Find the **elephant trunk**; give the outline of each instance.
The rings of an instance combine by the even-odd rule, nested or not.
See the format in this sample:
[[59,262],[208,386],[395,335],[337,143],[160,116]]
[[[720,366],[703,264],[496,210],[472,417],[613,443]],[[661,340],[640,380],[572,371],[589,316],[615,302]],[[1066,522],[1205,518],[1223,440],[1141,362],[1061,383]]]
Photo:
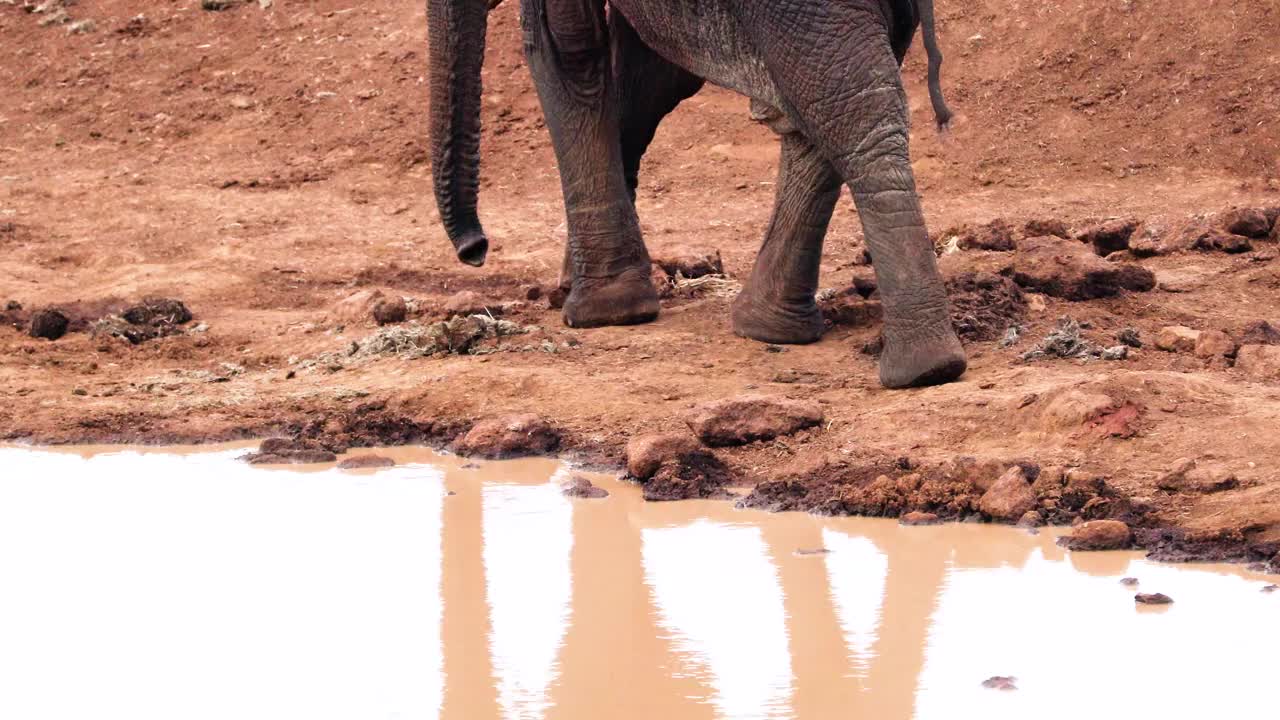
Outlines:
[[918,6],[921,22],[923,38],[928,59],[928,85],[931,101],[939,129],[946,129],[953,116],[944,99],[940,81],[940,69],[943,61],[943,57],[937,41],[933,0],[918,0]]
[[484,264],[489,242],[478,219],[481,70],[484,56],[489,0],[428,0],[428,28],[430,47],[430,124],[433,185],[442,223],[462,263],[477,266]]

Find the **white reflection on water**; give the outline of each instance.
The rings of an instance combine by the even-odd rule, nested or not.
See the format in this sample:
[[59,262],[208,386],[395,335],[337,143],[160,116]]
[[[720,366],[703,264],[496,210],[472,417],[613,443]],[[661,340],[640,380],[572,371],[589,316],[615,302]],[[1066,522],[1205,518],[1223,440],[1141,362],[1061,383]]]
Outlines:
[[436,717],[441,699],[440,529],[443,491],[437,470],[419,467],[380,473],[375,480],[330,472],[301,474],[255,471],[231,460],[238,452],[195,455],[116,453],[85,460],[74,455],[0,449],[0,654],[0,717],[17,720],[117,718],[171,720]]
[[758,528],[701,520],[677,527],[643,529],[642,534],[646,583],[650,586],[663,625],[693,673],[705,674],[714,691],[713,702],[721,718],[740,720],[788,717],[792,681],[787,625],[780,579]]
[[502,715],[509,720],[534,720],[543,717],[549,705],[548,690],[558,674],[556,661],[567,627],[572,594],[570,559],[573,544],[571,504],[554,484],[534,486],[488,485],[483,493],[484,563],[492,626],[490,644]]
[[[1168,593],[1176,602],[1167,609],[1144,610],[1132,602],[1133,589],[1118,584],[1118,575],[1090,576],[1077,571],[1069,562],[1050,562],[1037,550],[1023,567],[980,570],[953,569],[949,575],[930,629],[927,655],[917,698],[918,718],[951,718],[955,707],[981,708],[982,718],[1077,718],[1092,715],[1106,717],[1225,718],[1270,717],[1275,678],[1274,653],[1280,642],[1280,609],[1275,596],[1259,592],[1259,583],[1234,575],[1184,569],[1135,559],[1120,573],[1141,578],[1143,591]],[[1018,692],[995,692],[979,687],[974,678],[1014,674],[1018,679]]]
[[[573,501],[560,496],[550,461],[461,469],[457,460],[407,452],[408,464],[369,475],[265,470],[237,462],[238,451],[192,455],[120,452],[94,456],[0,448],[0,720],[225,720],[347,720],[450,717],[446,720],[709,720],[885,718],[1267,717],[1274,691],[1271,656],[1280,643],[1280,594],[1258,592],[1273,579],[1228,568],[1160,566],[1120,553],[1066,553],[1050,535],[971,525],[907,528],[879,520],[787,517],[733,510],[725,503],[643,503],[635,487],[600,479],[613,494],[605,500]],[[1161,612],[1136,609],[1124,574],[1177,600]],[[993,674],[1018,677],[1016,693],[983,689],[980,682]],[[819,527],[826,557],[795,555],[817,544]],[[609,704],[623,682],[630,702]],[[663,697],[646,711],[642,697]],[[445,480],[459,495],[445,498]]]
[[888,557],[871,540],[828,529],[823,529],[824,546],[830,551],[825,557],[832,595],[848,649],[850,662],[856,676],[865,677],[870,667],[880,622],[885,583],[888,572]]

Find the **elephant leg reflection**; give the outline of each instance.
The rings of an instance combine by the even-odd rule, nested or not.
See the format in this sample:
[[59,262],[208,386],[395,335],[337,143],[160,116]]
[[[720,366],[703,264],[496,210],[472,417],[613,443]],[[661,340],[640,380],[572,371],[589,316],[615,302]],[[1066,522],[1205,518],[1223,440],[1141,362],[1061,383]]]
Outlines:
[[445,498],[442,527],[442,585],[443,607],[441,636],[443,647],[445,687],[440,718],[497,719],[499,713],[488,642],[490,626],[486,593],[485,568],[483,558],[483,510],[481,485],[474,483],[456,483],[456,495]]
[[763,531],[766,544],[778,570],[783,588],[794,678],[793,682],[792,717],[805,719],[831,717],[838,709],[847,709],[856,706],[859,684],[849,676],[849,658],[832,598],[827,568],[822,556],[797,556],[796,550],[823,547],[822,519],[802,514],[781,514],[765,523]]
[[908,536],[893,543],[894,552],[890,555],[878,638],[874,646],[874,658],[868,683],[877,708],[882,710],[878,717],[913,717],[918,680],[923,668],[931,622],[945,579],[952,548],[929,537],[912,538]]
[[627,717],[696,719],[713,717],[712,707],[690,701],[709,692],[696,678],[675,676],[678,659],[659,628],[649,589],[645,583],[640,528],[629,520],[629,504],[618,494],[604,502],[576,502],[573,511],[574,542],[572,556],[573,596],[570,623],[560,655],[560,680],[552,692],[550,718],[604,718],[616,716],[623,708]]

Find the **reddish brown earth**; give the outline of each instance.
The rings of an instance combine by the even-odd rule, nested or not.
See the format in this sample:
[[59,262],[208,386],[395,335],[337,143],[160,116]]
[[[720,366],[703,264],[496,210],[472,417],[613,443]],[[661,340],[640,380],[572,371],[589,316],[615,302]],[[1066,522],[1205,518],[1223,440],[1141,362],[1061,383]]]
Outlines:
[[[694,407],[751,393],[820,404],[823,423],[791,435],[713,452],[743,488],[767,481],[751,502],[831,511],[980,517],[981,495],[1018,460],[1038,502],[1025,524],[1119,517],[1137,527],[1137,542],[1171,556],[1265,560],[1280,548],[1280,349],[1241,349],[1239,366],[1219,348],[1267,340],[1253,320],[1280,326],[1280,269],[1275,238],[1241,238],[1249,219],[1221,215],[1233,207],[1280,208],[1280,9],[1266,0],[1133,2],[938,0],[948,94],[960,118],[946,139],[933,132],[919,52],[905,63],[915,126],[913,157],[928,217],[939,238],[972,362],[962,383],[890,393],[876,383],[877,311],[852,203],[844,200],[833,225],[822,280],[837,325],[816,345],[778,350],[735,337],[727,327],[734,282],[746,276],[771,208],[777,148],[770,131],[749,121],[746,100],[713,88],[690,100],[662,127],[643,170],[638,207],[654,257],[718,250],[726,276],[675,288],[656,323],[640,327],[569,331],[539,291],[555,284],[564,233],[558,177],[520,49],[514,2],[494,11],[487,58],[482,213],[495,246],[484,269],[461,267],[444,241],[430,195],[426,152],[425,22],[422,2],[278,2],[268,11],[248,2],[210,13],[197,3],[103,1],[68,5],[69,25],[0,1],[0,269],[0,312],[0,438],[52,443],[196,441],[296,433],[326,445],[455,441],[481,419],[534,412],[558,434],[560,451],[620,467],[624,445],[640,433],[683,430]],[[1077,242],[1076,235],[1114,219],[1138,221],[1122,264],[1095,259],[1124,278],[1078,277],[1089,298],[1102,283],[1119,294],[1080,302],[1034,293],[1027,273],[1061,277],[1060,257],[1117,242],[1111,228]],[[532,332],[467,318],[435,329],[432,342],[456,352],[413,358],[349,349],[377,333],[443,320],[450,297],[465,289],[500,319]],[[1022,358],[1067,315],[1083,324],[1083,341],[1107,349],[1129,327],[1144,343],[1122,360]],[[146,297],[179,298],[195,319],[131,344],[120,314]],[[53,341],[27,335],[32,313],[51,306],[67,315],[67,335]],[[714,495],[717,473],[660,473],[666,485]],[[1167,353],[1153,345],[1162,328],[1177,325],[1201,332]],[[1129,288],[1145,267],[1160,287],[1146,292]],[[1011,347],[998,342],[1011,322],[1025,330]],[[1026,493],[1017,485],[1011,501],[990,507],[1025,508]]]

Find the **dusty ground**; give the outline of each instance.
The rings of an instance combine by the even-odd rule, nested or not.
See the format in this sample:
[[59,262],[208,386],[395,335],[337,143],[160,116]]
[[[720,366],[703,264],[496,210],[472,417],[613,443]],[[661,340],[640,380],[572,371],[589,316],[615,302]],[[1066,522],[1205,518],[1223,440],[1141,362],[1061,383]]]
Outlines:
[[[109,0],[71,5],[59,21],[0,0],[0,209],[0,302],[14,301],[0,330],[0,438],[47,442],[208,440],[303,431],[359,442],[448,441],[484,417],[534,410],[562,432],[564,450],[615,464],[629,436],[680,427],[695,404],[753,392],[817,401],[825,411],[824,425],[781,440],[716,451],[743,485],[794,475],[819,484],[826,469],[907,456],[915,465],[965,456],[1071,467],[1100,477],[1142,511],[1129,519],[1149,528],[1175,528],[1184,550],[1260,560],[1280,550],[1280,376],[1238,368],[1229,356],[1157,351],[1151,343],[1168,324],[1240,335],[1251,320],[1280,321],[1280,269],[1274,240],[1257,239],[1240,254],[1184,245],[1152,258],[1119,257],[1154,271],[1160,288],[1084,302],[1028,293],[1019,342],[973,341],[964,381],[940,388],[890,393],[876,384],[875,359],[861,350],[879,334],[874,321],[858,313],[815,345],[778,351],[731,335],[726,314],[734,279],[746,277],[771,206],[776,153],[772,134],[749,121],[745,100],[712,88],[689,101],[663,126],[644,168],[638,206],[654,256],[690,249],[719,251],[728,279],[676,291],[656,324],[575,332],[528,289],[555,284],[564,230],[555,164],[520,54],[514,2],[494,12],[487,57],[482,214],[495,246],[484,269],[457,265],[437,223],[426,161],[425,21],[421,2],[280,2],[265,12],[255,2],[212,13],[194,2],[160,4]],[[1022,247],[1027,219],[1060,219],[1076,234],[1109,217],[1141,221],[1134,239],[1170,243],[1190,218],[1216,228],[1229,207],[1280,207],[1280,10],[1264,0],[1134,2],[939,1],[948,92],[960,120],[945,141],[932,131],[919,53],[905,64],[916,124],[913,153],[930,226],[939,231],[1004,219]],[[530,333],[481,341],[478,353],[414,358],[348,350],[379,331],[369,314],[370,294],[405,298],[413,322],[439,321],[450,295],[468,289]],[[88,329],[95,320],[150,295],[181,298],[196,317],[170,334],[135,345]],[[1145,344],[1124,360],[1022,358],[1065,315],[1086,323],[1085,339],[1109,348],[1122,328],[1137,328]],[[822,285],[839,293],[866,274],[856,215],[846,197],[829,238]],[[1157,482],[1182,457],[1238,480],[1226,488],[1159,490]],[[1006,270],[1026,253],[962,249],[943,258],[948,273]],[[27,335],[31,312],[50,306],[70,315],[72,332],[53,342]]]

